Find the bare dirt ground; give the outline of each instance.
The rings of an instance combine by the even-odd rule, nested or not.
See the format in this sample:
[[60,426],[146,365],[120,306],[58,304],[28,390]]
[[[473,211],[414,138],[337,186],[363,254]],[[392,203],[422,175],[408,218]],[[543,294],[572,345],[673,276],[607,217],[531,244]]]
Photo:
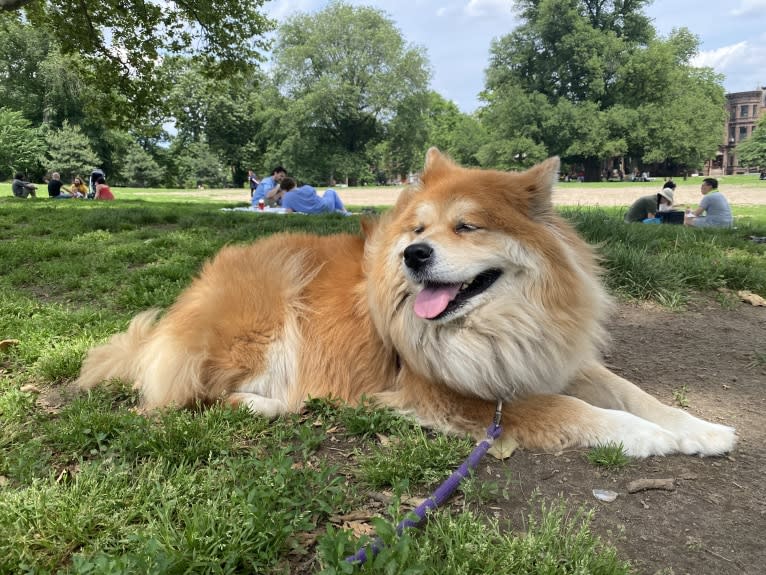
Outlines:
[[[622,187],[586,188],[574,182],[557,184],[554,190],[553,201],[555,205],[592,205],[611,206],[628,205],[641,196],[655,193],[661,189],[661,181],[645,183],[627,183]],[[382,206],[394,204],[402,188],[394,186],[380,187],[336,188],[344,203],[353,206]],[[732,205],[766,205],[766,183],[754,179],[753,184],[741,185],[721,185],[721,190]],[[212,199],[224,201],[249,201],[249,192],[245,190],[224,189],[226,190],[193,190],[176,192],[179,197],[208,197]],[[693,178],[678,182],[675,198],[677,204],[697,205],[701,197],[699,189],[701,178]]]
[[[596,509],[594,530],[617,547],[622,558],[631,560],[638,573],[650,575],[655,573],[701,575],[760,575],[766,572],[766,484],[763,478],[766,467],[766,323],[766,308],[740,303],[733,309],[723,309],[718,302],[704,298],[693,303],[683,312],[674,312],[652,306],[620,304],[611,322],[612,346],[606,358],[607,365],[667,404],[677,404],[673,393],[688,399],[688,412],[704,419],[736,427],[740,443],[732,454],[714,459],[685,456],[656,457],[635,461],[622,471],[603,472],[586,461],[582,451],[551,455],[520,451],[504,462],[492,462],[483,469],[484,476],[511,474],[516,481],[510,501],[499,503],[518,529],[523,528],[522,515],[531,492],[538,490],[548,500],[562,495],[569,505],[583,504]],[[635,479],[674,479],[674,491],[652,490],[629,494],[626,485]],[[592,489],[608,489],[620,494],[612,503],[599,502],[593,495]]]

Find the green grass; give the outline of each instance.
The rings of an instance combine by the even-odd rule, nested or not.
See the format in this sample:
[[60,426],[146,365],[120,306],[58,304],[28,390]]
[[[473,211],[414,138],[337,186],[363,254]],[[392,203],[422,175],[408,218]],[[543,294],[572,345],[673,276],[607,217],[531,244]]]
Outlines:
[[[332,527],[329,517],[361,508],[367,492],[388,489],[398,495],[424,495],[449,474],[472,448],[467,440],[430,433],[387,411],[365,406],[351,409],[326,400],[311,400],[306,413],[271,421],[219,406],[204,410],[166,411],[147,417],[136,413],[135,393],[121,385],[104,386],[89,394],[60,397],[77,373],[87,348],[125,327],[131,316],[149,306],[168,306],[206,260],[224,245],[243,243],[283,230],[326,234],[357,230],[358,219],[339,216],[266,216],[220,211],[221,202],[164,200],[158,196],[149,201],[125,199],[113,203],[0,200],[0,338],[20,341],[0,353],[0,573],[216,573],[233,572],[287,573],[296,563],[333,574],[351,570],[342,559],[360,543],[350,532]],[[478,484],[471,478],[462,490],[468,504],[461,513],[438,513],[424,531],[394,538],[390,526],[401,512],[393,505],[389,517],[375,524],[390,546],[364,571],[401,573],[578,572],[624,573],[628,569],[588,531],[589,516],[554,507],[535,510],[527,533],[513,534],[507,523],[475,514],[492,501],[505,497],[514,484]],[[693,230],[672,226],[626,226],[614,210],[574,208],[561,210],[603,254],[607,285],[619,296],[680,306],[698,290],[749,289],[766,297],[766,269],[763,246],[748,241],[747,235],[766,235],[766,208],[734,209],[750,219],[736,230]],[[30,384],[43,391],[45,403],[20,388]],[[764,364],[760,353],[753,361],[754,368]]]
[[606,444],[597,446],[591,449],[587,454],[587,460],[593,465],[610,470],[616,470],[625,467],[630,461],[630,457],[625,453],[623,444],[608,443]]

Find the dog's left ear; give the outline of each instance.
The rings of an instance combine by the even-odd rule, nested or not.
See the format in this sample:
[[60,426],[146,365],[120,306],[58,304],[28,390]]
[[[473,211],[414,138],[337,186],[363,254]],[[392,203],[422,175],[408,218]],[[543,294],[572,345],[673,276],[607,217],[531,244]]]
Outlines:
[[560,157],[554,156],[534,166],[523,173],[529,183],[527,187],[529,194],[529,206],[530,216],[541,215],[548,212],[552,209],[552,194],[554,183],[558,182],[558,176],[560,168]]

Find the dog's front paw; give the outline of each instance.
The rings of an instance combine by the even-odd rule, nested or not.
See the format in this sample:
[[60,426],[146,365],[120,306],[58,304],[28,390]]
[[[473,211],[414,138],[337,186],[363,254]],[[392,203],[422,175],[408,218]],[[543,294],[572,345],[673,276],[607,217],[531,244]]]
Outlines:
[[693,421],[687,422],[683,429],[675,431],[679,441],[680,451],[685,454],[698,454],[702,456],[709,456],[720,455],[732,451],[737,441],[737,436],[734,428],[723,425],[711,423],[694,418]]
[[622,443],[624,452],[631,457],[643,458],[655,455],[666,455],[679,452],[680,448],[678,436],[654,423],[647,421],[629,413],[610,410],[603,410],[608,416],[603,420],[608,422],[608,431],[599,439],[599,443]]

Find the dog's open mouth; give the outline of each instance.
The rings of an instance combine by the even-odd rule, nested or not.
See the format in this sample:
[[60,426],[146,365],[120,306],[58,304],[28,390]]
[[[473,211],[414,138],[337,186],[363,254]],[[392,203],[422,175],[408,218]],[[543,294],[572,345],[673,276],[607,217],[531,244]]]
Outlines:
[[466,303],[470,299],[484,292],[502,275],[502,271],[498,269],[489,269],[477,275],[470,283],[454,284],[426,282],[422,290],[417,294],[414,306],[415,314],[424,319],[440,319]]

